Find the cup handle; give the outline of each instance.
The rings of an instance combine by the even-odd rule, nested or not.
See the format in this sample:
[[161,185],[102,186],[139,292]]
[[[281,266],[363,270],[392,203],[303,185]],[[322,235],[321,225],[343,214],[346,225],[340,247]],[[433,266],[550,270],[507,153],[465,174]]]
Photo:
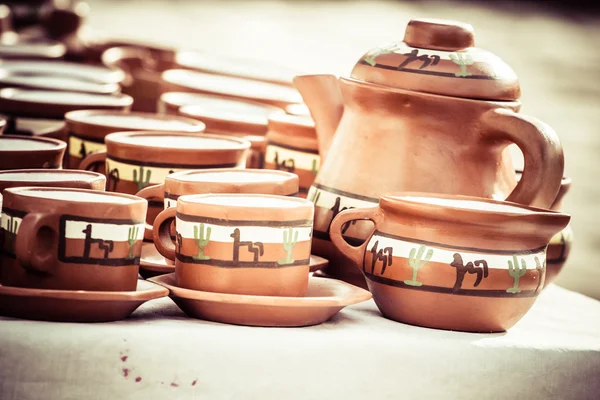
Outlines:
[[[148,186],[140,190],[136,195],[147,200],[154,199],[164,202],[164,184],[158,184],[156,185]],[[153,226],[146,222],[145,226],[144,239],[149,240],[153,240]]]
[[90,170],[94,171],[96,166],[106,161],[106,155],[107,155],[106,151],[101,151],[89,154],[80,162],[78,169],[83,170]]
[[[15,241],[15,254],[18,261],[23,268],[43,273],[50,273],[56,265],[58,258],[57,250],[59,246],[56,242],[58,235],[59,215],[48,213],[30,213],[25,215],[18,229]],[[52,243],[42,243],[40,239],[42,228],[53,235],[43,235],[47,238],[52,238]]]
[[560,188],[564,167],[564,159],[563,150],[557,135],[551,127],[534,117],[516,113],[506,109],[492,109],[482,115],[484,137],[491,139],[506,139],[516,144],[523,153],[525,162],[523,174],[520,181],[506,200],[526,205],[530,205],[542,208],[550,208]]
[[170,226],[175,220],[177,210],[176,206],[162,211],[157,216],[153,225],[153,238],[156,249],[166,258],[174,261],[176,257],[176,245],[171,238]]
[[343,226],[347,223],[356,220],[372,220],[377,227],[382,218],[382,210],[378,207],[371,207],[369,208],[363,208],[349,209],[341,212],[333,219],[330,228],[330,238],[333,243],[342,253],[353,261],[362,270],[364,269],[363,260],[365,249],[368,243],[368,240],[359,246],[353,246],[349,244],[344,240],[342,232]]

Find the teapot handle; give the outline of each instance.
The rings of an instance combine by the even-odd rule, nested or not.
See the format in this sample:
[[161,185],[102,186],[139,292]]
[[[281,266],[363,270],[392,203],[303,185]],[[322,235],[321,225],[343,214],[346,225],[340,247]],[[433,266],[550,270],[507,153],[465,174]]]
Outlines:
[[368,208],[361,208],[349,209],[341,212],[332,220],[329,231],[331,241],[344,255],[350,259],[363,271],[363,260],[366,247],[369,241],[367,239],[361,246],[353,246],[347,243],[343,237],[342,228],[347,223],[356,220],[369,220],[373,221],[376,227],[382,219],[383,215],[381,209],[378,207],[372,207]]
[[523,153],[525,162],[522,178],[506,200],[526,205],[549,209],[553,203],[560,188],[564,167],[564,157],[562,148],[557,135],[553,129],[541,121],[533,117],[516,113],[510,110],[498,108],[490,110],[484,113],[481,120],[484,126],[483,131],[486,139],[499,140],[506,139],[516,144]]

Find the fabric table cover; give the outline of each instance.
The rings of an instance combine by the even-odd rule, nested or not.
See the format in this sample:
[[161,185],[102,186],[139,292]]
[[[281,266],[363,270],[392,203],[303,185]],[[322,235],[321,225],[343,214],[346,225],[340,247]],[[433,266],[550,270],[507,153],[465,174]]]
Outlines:
[[56,323],[0,318],[0,398],[4,400],[45,399],[295,399],[600,399],[600,302],[555,286],[550,286],[542,294],[531,311],[510,331],[497,334],[476,334],[429,329],[393,322],[382,317],[372,300],[345,309],[328,322],[318,326],[299,328],[262,328],[227,325],[188,318],[166,297],[143,305],[127,319],[119,322],[90,324]]

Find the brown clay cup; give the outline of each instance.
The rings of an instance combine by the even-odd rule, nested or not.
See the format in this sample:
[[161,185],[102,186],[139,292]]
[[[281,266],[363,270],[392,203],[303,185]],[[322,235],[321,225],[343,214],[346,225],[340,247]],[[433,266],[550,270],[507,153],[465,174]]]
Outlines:
[[119,111],[115,110],[79,110],[68,112],[65,116],[69,145],[69,166],[75,169],[88,154],[105,151],[106,147],[104,140],[107,135],[115,132],[134,131],[164,131],[198,133],[203,132],[206,126],[202,122],[183,117],[159,115],[148,113]]
[[[268,195],[246,194],[210,194],[206,195],[187,195],[178,198],[176,207],[165,210],[159,214],[154,223],[153,231],[155,244],[158,250],[164,257],[175,261],[176,283],[179,287],[201,291],[248,295],[304,297],[308,284],[312,229],[314,207],[311,202],[301,198]],[[172,222],[176,221],[176,244],[172,241],[170,229]]]
[[[297,175],[281,171],[270,171],[255,169],[241,169],[225,168],[223,169],[207,169],[183,171],[168,175],[163,184],[148,186],[136,194],[139,197],[145,198],[150,202],[159,202],[164,203],[164,209],[175,207],[180,196],[192,194],[231,193],[243,193],[268,194],[286,196],[298,196],[298,179]],[[147,226],[146,237],[152,237],[152,225]]]
[[131,291],[136,289],[143,235],[144,219],[147,209],[147,202],[135,196],[80,189],[30,187],[8,188],[3,192],[4,202],[2,213],[2,267],[0,271],[0,281],[3,285],[43,289],[107,291]]
[[309,190],[320,168],[321,160],[319,155],[317,139],[314,122],[308,117],[280,114],[271,114],[268,127],[264,164],[265,169],[281,170],[297,174],[300,182],[300,197],[306,198]]
[[73,170],[27,169],[21,170],[12,170],[0,171],[0,192],[5,189],[13,187],[31,186],[77,188],[104,191],[106,179],[105,176],[99,173],[88,171]]
[[[517,323],[530,308],[543,287],[546,271],[546,250],[551,238],[569,223],[570,217],[564,214],[517,204],[464,196],[401,193],[397,195],[385,195],[380,198],[378,207],[347,210],[340,213],[331,223],[331,238],[335,246],[359,266],[377,305],[385,317],[409,324],[443,329],[479,332],[505,331]],[[364,244],[354,248],[344,240],[342,233],[354,220],[368,220],[374,221],[375,230]]]
[[[108,191],[135,194],[147,186],[163,183],[169,174],[185,170],[212,168],[244,168],[250,143],[245,140],[228,136],[201,134],[166,132],[121,132],[108,135],[105,139],[107,151],[89,154],[80,165],[80,169],[94,169],[96,163],[104,163]],[[152,223],[157,214],[163,209],[163,203],[154,201],[149,203],[148,222]],[[152,236],[147,236],[146,240],[152,240]]]
[[62,168],[62,162],[66,147],[66,143],[56,139],[33,137],[14,135],[0,135],[0,170],[27,169],[33,168],[56,169]]

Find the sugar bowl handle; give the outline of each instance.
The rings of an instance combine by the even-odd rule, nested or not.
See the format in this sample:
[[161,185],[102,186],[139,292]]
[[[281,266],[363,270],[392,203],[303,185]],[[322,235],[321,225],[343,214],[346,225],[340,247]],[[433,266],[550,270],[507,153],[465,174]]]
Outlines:
[[484,126],[483,134],[486,139],[511,141],[517,145],[523,153],[525,162],[522,178],[506,200],[517,203],[549,209],[553,203],[560,188],[564,167],[564,159],[563,150],[557,135],[553,129],[541,121],[533,117],[521,114],[505,109],[493,109],[484,113],[481,120]]
[[176,244],[171,238],[171,225],[175,220],[177,210],[175,206],[162,211],[157,216],[153,225],[153,237],[155,246],[161,255],[168,259],[174,261],[176,257]]
[[329,230],[330,238],[333,243],[344,255],[350,259],[362,270],[364,269],[363,262],[364,254],[368,241],[368,240],[359,246],[353,246],[347,243],[343,237],[343,227],[348,223],[355,220],[372,220],[377,227],[383,216],[380,207],[372,207],[370,208],[363,208],[349,209],[341,212],[333,219]]
[[[43,273],[50,273],[57,263],[58,257],[57,250],[60,246],[55,242],[58,237],[59,215],[50,213],[30,213],[25,215],[18,228],[15,240],[15,254],[19,263],[23,268]],[[52,242],[48,243],[41,242],[45,238]],[[42,229],[47,232],[42,234]]]

